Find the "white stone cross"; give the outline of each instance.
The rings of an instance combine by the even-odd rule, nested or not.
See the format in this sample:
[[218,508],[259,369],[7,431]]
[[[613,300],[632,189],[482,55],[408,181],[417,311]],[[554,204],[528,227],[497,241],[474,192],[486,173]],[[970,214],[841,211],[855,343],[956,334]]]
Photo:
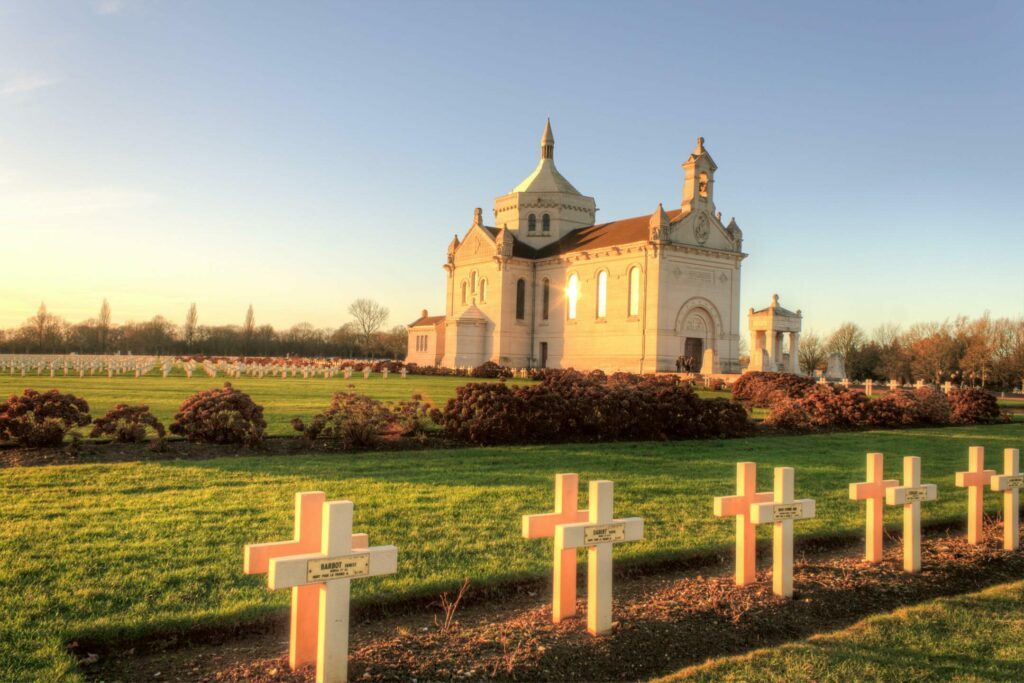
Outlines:
[[969,447],[969,470],[955,473],[955,486],[968,488],[968,544],[977,545],[981,540],[983,529],[984,505],[984,490],[996,474],[995,470],[985,470],[984,465],[984,447]]
[[612,545],[616,543],[637,541],[643,539],[643,519],[638,517],[614,519],[613,514],[613,482],[605,480],[590,481],[588,522],[555,525],[555,549],[556,557],[562,550],[586,547],[588,556],[587,629],[592,636],[608,634],[613,629],[612,614]]
[[322,503],[321,532],[319,552],[296,548],[297,554],[269,557],[268,585],[271,590],[312,586],[318,589],[316,641],[316,683],[342,683],[347,681],[348,657],[350,584],[352,579],[391,574],[397,572],[397,549],[394,545],[366,547],[352,535],[352,518],[353,504],[349,501],[334,501]]
[[1020,490],[1024,485],[1024,475],[1020,474],[1019,459],[1019,449],[1004,449],[1004,471],[1002,475],[995,475],[991,477],[991,490],[1003,492],[1004,512],[1003,516],[1004,528],[1004,550],[1016,550],[1019,546],[1019,526],[1020,522],[1019,501]]
[[[522,536],[527,539],[542,538],[554,538],[557,524],[584,523],[589,519],[587,510],[578,510],[578,475],[573,473],[555,474],[555,511],[551,513],[528,515],[522,516]],[[554,554],[552,613],[553,623],[560,623],[563,618],[574,615],[576,610],[577,566],[577,552],[575,548],[564,548],[560,550],[556,546]]]
[[935,484],[920,484],[920,457],[907,455],[904,459],[904,485],[886,489],[886,503],[891,506],[902,505],[904,509],[903,519],[904,568],[908,572],[919,572],[921,568],[920,545],[921,541],[920,522],[920,502],[925,501],[933,501],[937,499],[937,488]]
[[789,467],[777,467],[774,471],[774,489],[773,503],[753,503],[750,507],[752,521],[756,524],[773,523],[773,594],[783,597],[793,597],[793,520],[814,518],[816,511],[815,500],[809,499],[794,500],[794,469]]
[[715,517],[735,516],[736,520],[736,556],[735,581],[738,586],[748,585],[756,581],[756,527],[750,517],[751,503],[769,503],[773,497],[772,492],[756,492],[756,462],[741,462],[737,464],[736,495],[715,497],[713,501]]
[[883,557],[884,511],[883,506],[887,489],[898,486],[899,481],[883,479],[884,457],[882,453],[867,453],[867,481],[849,484],[850,500],[866,500],[866,543],[865,560],[870,563],[880,563]]

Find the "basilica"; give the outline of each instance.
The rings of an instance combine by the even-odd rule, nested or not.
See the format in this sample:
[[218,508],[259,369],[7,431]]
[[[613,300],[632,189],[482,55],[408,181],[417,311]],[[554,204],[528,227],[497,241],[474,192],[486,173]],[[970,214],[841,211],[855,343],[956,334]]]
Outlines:
[[444,315],[430,316],[427,311],[409,326],[408,364],[472,367],[489,360],[513,368],[546,367],[645,373],[686,369],[708,373],[739,373],[739,312],[742,233],[734,219],[724,224],[714,202],[715,163],[700,137],[683,165],[682,202],[667,211],[661,204],[650,214],[595,224],[596,200],[579,192],[555,167],[555,141],[549,121],[541,137],[540,158],[535,170],[509,192],[494,199],[493,219],[485,222],[481,208],[475,210],[471,227],[449,243],[445,265],[446,291]]

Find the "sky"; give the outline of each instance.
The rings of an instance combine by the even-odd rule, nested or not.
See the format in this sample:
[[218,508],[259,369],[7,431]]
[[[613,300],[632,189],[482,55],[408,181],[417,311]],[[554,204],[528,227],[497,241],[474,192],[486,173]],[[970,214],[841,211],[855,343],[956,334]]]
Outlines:
[[251,302],[259,324],[339,326],[354,298],[372,297],[391,309],[390,325],[411,322],[423,308],[443,311],[445,246],[470,227],[474,206],[485,210],[533,170],[545,118],[553,122],[558,168],[582,193],[596,197],[601,222],[680,205],[683,163],[701,134],[718,165],[714,197],[725,221],[734,215],[745,234],[741,310],[765,307],[776,292],[785,307],[804,311],[804,329],[826,331],[849,319],[867,328],[968,315],[1022,316],[1024,303],[1024,2],[741,3],[723,2],[206,2],[139,0],[56,1],[0,2],[0,327],[18,326],[44,301],[50,312],[75,321],[95,316],[107,297],[115,323],[163,315],[179,324],[194,300],[202,324],[241,323]]

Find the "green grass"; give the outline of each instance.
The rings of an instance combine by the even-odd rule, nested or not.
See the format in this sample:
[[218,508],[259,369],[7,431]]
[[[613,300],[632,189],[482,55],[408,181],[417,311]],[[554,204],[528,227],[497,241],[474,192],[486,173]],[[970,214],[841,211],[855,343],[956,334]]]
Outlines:
[[90,377],[37,375],[30,373],[25,376],[0,374],[0,398],[21,393],[26,387],[44,391],[54,388],[87,399],[93,417],[101,416],[118,403],[145,404],[165,425],[169,424],[181,403],[193,393],[223,386],[224,382],[231,382],[234,387],[250,394],[256,402],[264,407],[264,416],[268,423],[268,433],[272,435],[296,435],[290,424],[292,417],[308,417],[325,410],[334,392],[353,390],[386,401],[405,400],[417,392],[434,405],[441,405],[454,395],[457,387],[473,380],[462,377],[434,377],[410,375],[404,380],[395,373],[384,381],[378,373],[365,380],[361,373],[354,373],[348,381],[342,376],[327,379],[292,377],[283,380],[279,378],[227,378],[221,375],[213,379],[197,371],[190,380],[178,371],[165,379],[158,374],[151,374],[137,379],[128,375],[110,378],[97,376]]
[[659,680],[663,683],[686,681],[913,681],[1021,681],[1024,656],[1024,580],[990,588],[980,592],[941,599],[866,619],[848,628],[832,634],[814,636],[804,641],[756,651],[742,656],[718,659]]
[[[478,585],[548,574],[551,543],[520,540],[520,514],[551,510],[554,472],[577,471],[584,481],[605,477],[616,482],[616,513],[646,518],[646,540],[616,549],[617,561],[639,561],[704,553],[730,547],[733,522],[712,518],[712,496],[734,490],[734,462],[749,459],[761,463],[761,487],[770,487],[772,466],[795,466],[797,496],[817,498],[819,517],[796,525],[802,537],[860,533],[863,506],[847,500],[847,483],[864,479],[864,453],[876,450],[888,453],[887,475],[898,476],[901,454],[922,455],[923,480],[940,485],[940,499],[923,510],[925,521],[963,519],[966,493],[953,487],[953,472],[966,467],[968,445],[988,446],[990,467],[998,464],[1002,448],[1022,446],[1024,424],[673,443],[637,443],[422,451],[374,454],[221,458],[216,460],[59,466],[0,470],[0,637],[0,680],[51,680],[74,672],[73,662],[61,651],[64,641],[79,636],[112,640],[206,624],[240,622],[280,612],[288,603],[288,591],[268,592],[264,577],[242,576],[242,544],[290,538],[294,492],[323,489],[331,499],[349,498],[355,502],[356,530],[368,532],[373,543],[395,543],[399,548],[399,574],[354,583],[356,601],[388,601],[445,590],[468,576]],[[899,511],[890,511],[888,521],[898,528]],[[996,496],[987,496],[991,510],[998,508]]]
[[[410,375],[405,380],[393,372],[386,381],[377,373],[364,380],[362,373],[354,373],[348,381],[342,376],[327,379],[292,377],[283,380],[279,378],[228,378],[221,375],[213,379],[198,371],[189,380],[179,369],[165,379],[158,374],[151,374],[137,379],[133,376],[70,376],[27,373],[25,377],[0,373],[0,400],[29,388],[43,391],[55,388],[86,399],[94,418],[101,416],[118,403],[145,404],[167,426],[182,402],[195,392],[222,387],[225,382],[231,382],[234,387],[251,395],[254,401],[264,407],[264,416],[268,424],[267,431],[269,435],[297,435],[290,423],[293,417],[308,417],[325,410],[335,392],[353,390],[383,401],[405,400],[417,393],[432,405],[441,406],[455,395],[456,388],[469,382],[487,382],[496,380]],[[698,394],[705,397],[730,397],[729,392],[709,392],[701,390]],[[509,384],[529,384],[529,380],[512,379]]]

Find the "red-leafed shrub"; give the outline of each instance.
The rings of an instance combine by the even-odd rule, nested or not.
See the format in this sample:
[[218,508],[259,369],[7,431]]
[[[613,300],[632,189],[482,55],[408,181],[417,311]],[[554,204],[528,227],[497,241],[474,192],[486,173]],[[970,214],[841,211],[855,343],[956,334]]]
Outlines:
[[262,442],[267,424],[263,417],[263,408],[252,401],[250,396],[233,388],[230,383],[225,383],[224,388],[198,392],[184,401],[170,426],[170,433],[184,437],[190,441],[221,444],[240,444],[254,446]]
[[464,376],[466,372],[460,369],[455,369],[438,366],[421,366],[414,363],[411,363],[405,366],[408,374],[426,376]]
[[999,422],[1004,420],[995,397],[984,390],[967,387],[953,389],[948,396],[951,413],[951,423],[956,424],[970,424]]
[[71,394],[63,394],[56,390],[52,390],[42,393],[32,389],[25,389],[21,396],[11,395],[6,403],[0,405],[0,440],[11,440],[28,447],[59,446],[67,434],[77,427],[83,427],[91,421],[88,405],[86,401]]
[[104,436],[110,437],[114,442],[129,443],[137,443],[145,440],[147,427],[153,430],[157,439],[162,439],[166,433],[163,425],[149,410],[147,405],[130,406],[125,404],[118,404],[102,417],[95,420],[90,436],[94,438]]
[[896,390],[867,402],[865,416],[866,424],[875,427],[900,427],[917,425],[922,423],[919,405],[912,393]]
[[492,361],[487,361],[482,364],[473,368],[468,375],[474,378],[495,378],[502,379],[511,378],[513,374],[510,368],[500,365]]
[[752,371],[744,374],[732,384],[732,395],[734,400],[746,402],[755,407],[770,407],[774,400],[776,394],[791,398],[798,398],[805,395],[817,385],[811,378],[788,373],[766,372]]
[[334,441],[344,449],[375,447],[387,433],[396,433],[406,436],[422,436],[429,429],[431,422],[429,405],[423,402],[421,396],[415,394],[410,400],[400,402],[393,408],[382,402],[367,396],[353,392],[335,394],[330,405],[326,411],[313,417],[308,424],[299,418],[292,419],[292,427],[310,439],[324,439]]
[[394,422],[402,436],[422,437],[434,426],[431,417],[431,408],[429,404],[423,401],[423,396],[417,393],[412,395],[410,400],[397,402],[391,409]]
[[863,393],[839,389],[826,385],[816,385],[804,395],[800,397],[790,397],[777,393],[771,405],[771,411],[765,419],[765,425],[786,429],[849,429],[867,426],[868,404],[869,399]]
[[940,426],[949,424],[951,420],[951,410],[949,401],[944,393],[932,387],[925,386],[915,390],[913,395],[918,404],[918,408],[923,424]]
[[585,374],[571,370],[546,373],[540,384],[513,387],[503,384],[469,384],[458,388],[443,410],[434,410],[434,418],[449,435],[480,444],[580,441],[673,439],[736,436],[749,430],[749,422],[742,406],[720,399],[705,401],[696,396],[691,386],[673,377],[641,377],[617,375],[608,378],[602,373]]

